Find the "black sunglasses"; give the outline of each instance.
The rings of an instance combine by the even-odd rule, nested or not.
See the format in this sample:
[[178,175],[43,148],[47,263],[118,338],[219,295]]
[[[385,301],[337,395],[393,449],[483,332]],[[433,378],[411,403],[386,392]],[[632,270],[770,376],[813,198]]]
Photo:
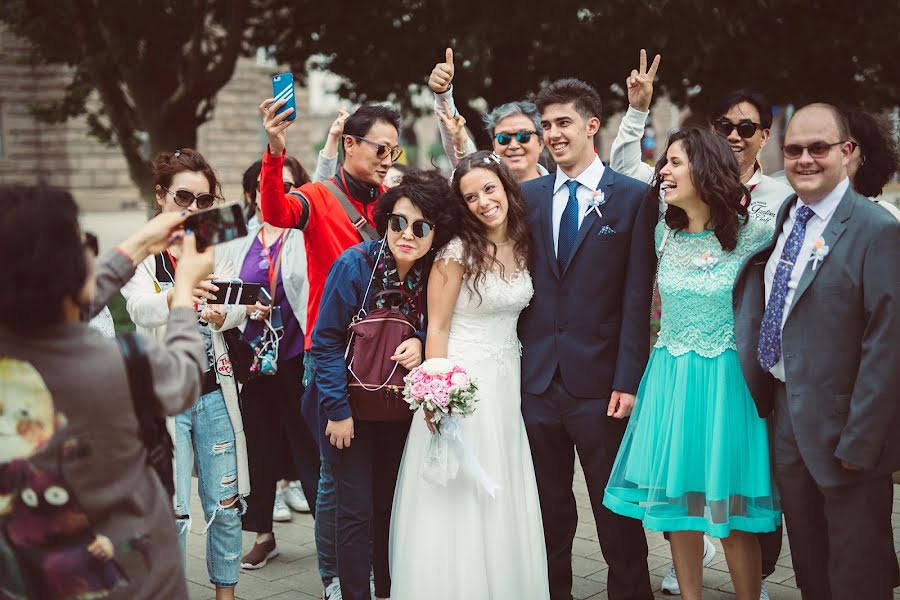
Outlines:
[[[434,229],[435,225],[429,221],[422,219],[411,222],[412,228],[412,232],[415,237],[422,239],[427,237]],[[399,233],[404,232],[410,224],[409,219],[403,215],[392,213],[388,215],[388,223],[392,231]]]
[[713,122],[713,129],[719,134],[724,137],[728,137],[735,128],[738,134],[741,138],[746,139],[753,137],[758,129],[762,129],[761,124],[753,122],[749,120],[741,120],[737,125],[727,119],[722,118]]
[[[290,181],[283,181],[283,190],[285,194],[289,193],[294,187],[296,187],[295,183]],[[255,187],[257,194],[260,190],[260,182],[258,180]]]
[[830,152],[832,147],[846,143],[847,142],[841,141],[830,144],[822,141],[818,141],[806,146],[795,144],[790,144],[782,146],[783,156],[788,159],[799,159],[802,155],[804,150],[807,150],[812,158],[826,158]]
[[403,153],[403,149],[399,147],[393,147],[375,142],[364,137],[355,135],[349,135],[356,139],[367,143],[375,147],[377,158],[382,159],[390,155],[392,162],[396,162]]
[[204,193],[197,196],[187,190],[180,189],[173,192],[167,188],[163,187],[162,189],[173,197],[176,204],[181,207],[185,208],[189,207],[196,201],[198,209],[206,209],[212,207],[216,200],[215,196],[208,193]]
[[94,257],[97,257],[99,253],[99,246],[98,239],[92,232],[83,231],[83,241],[85,248],[89,249],[92,253]]
[[513,136],[519,144],[525,144],[529,142],[532,136],[537,133],[534,131],[523,130],[514,134],[506,133],[496,133],[494,137],[499,145],[505,146],[511,143]]

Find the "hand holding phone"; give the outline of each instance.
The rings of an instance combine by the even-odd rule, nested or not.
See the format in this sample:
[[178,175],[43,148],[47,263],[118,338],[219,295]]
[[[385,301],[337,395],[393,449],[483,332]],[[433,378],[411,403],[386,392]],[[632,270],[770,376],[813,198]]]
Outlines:
[[240,205],[236,204],[232,204],[198,211],[185,218],[184,228],[193,232],[196,239],[197,252],[202,252],[208,247],[248,235],[246,224]]

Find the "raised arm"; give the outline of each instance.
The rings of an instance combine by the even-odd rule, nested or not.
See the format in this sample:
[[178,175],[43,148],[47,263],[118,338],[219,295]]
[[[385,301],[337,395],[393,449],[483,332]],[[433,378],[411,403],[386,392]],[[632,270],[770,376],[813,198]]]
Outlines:
[[[457,111],[452,94],[452,81],[455,71],[452,48],[446,48],[445,62],[437,63],[429,76],[428,84],[434,95],[434,109],[438,118],[438,123],[443,147],[450,163],[455,168],[461,158],[478,150],[474,143],[468,136],[464,128],[465,120]],[[454,130],[447,126],[451,123],[455,123],[460,127]]]
[[268,223],[277,227],[288,228],[298,227],[302,229],[308,219],[308,205],[293,195],[285,194],[283,188],[282,171],[286,149],[286,131],[295,121],[287,119],[293,108],[279,114],[275,114],[288,100],[282,99],[276,102],[270,97],[260,104],[259,109],[263,117],[263,124],[268,140],[268,146],[263,155],[260,179],[260,202],[264,220]]
[[641,142],[653,94],[653,83],[661,58],[657,54],[648,71],[646,50],[641,49],[639,68],[632,70],[626,81],[629,103],[629,107],[620,124],[616,137],[613,142],[610,157],[610,167],[614,170],[630,177],[649,183],[655,170],[641,160]]
[[312,181],[325,181],[333,177],[337,170],[337,159],[339,146],[343,132],[344,124],[349,115],[347,111],[339,108],[337,117],[330,127],[325,144],[318,156],[316,170]]

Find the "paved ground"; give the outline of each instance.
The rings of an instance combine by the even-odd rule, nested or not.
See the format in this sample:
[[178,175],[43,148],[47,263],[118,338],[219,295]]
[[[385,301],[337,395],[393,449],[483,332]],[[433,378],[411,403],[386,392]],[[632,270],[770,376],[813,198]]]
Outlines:
[[[239,598],[244,600],[273,599],[300,599],[321,598],[322,589],[317,567],[312,519],[308,515],[295,514],[292,523],[276,524],[275,533],[281,555],[259,571],[243,571],[236,591]],[[606,599],[607,566],[600,552],[586,488],[579,469],[574,487],[579,510],[579,523],[573,550],[574,596],[577,600],[589,598],[593,600]],[[205,559],[205,537],[202,533],[202,514],[195,492],[192,507],[195,529],[188,537],[188,559],[187,575],[191,600],[214,599],[214,589],[207,579]],[[704,600],[719,600],[735,598],[720,542],[714,541],[718,552],[711,566],[704,570]],[[788,541],[785,535],[783,552],[775,573],[767,579],[771,600],[800,600],[800,594],[795,582]],[[648,560],[652,582],[658,598],[673,598],[659,592],[660,581],[671,565],[670,549],[660,533],[647,532],[650,553]],[[893,521],[895,548],[900,560],[900,485],[894,485]],[[244,533],[244,553],[252,547],[253,535]],[[900,587],[894,593],[894,599],[900,599]]]

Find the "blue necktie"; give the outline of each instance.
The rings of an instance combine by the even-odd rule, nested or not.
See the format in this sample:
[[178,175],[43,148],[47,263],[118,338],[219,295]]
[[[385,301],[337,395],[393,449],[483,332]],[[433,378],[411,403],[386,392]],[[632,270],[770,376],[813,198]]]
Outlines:
[[579,183],[574,180],[570,180],[565,183],[569,190],[569,194],[566,206],[561,216],[558,234],[557,251],[557,258],[560,271],[563,270],[570,256],[579,229],[578,208],[578,203],[576,193]]
[[778,361],[781,356],[782,346],[782,323],[789,283],[794,265],[798,257],[805,237],[806,225],[814,213],[808,206],[802,205],[796,212],[794,225],[786,241],[774,275],[770,296],[763,316],[758,347],[758,359],[760,364],[765,371],[769,371]]

